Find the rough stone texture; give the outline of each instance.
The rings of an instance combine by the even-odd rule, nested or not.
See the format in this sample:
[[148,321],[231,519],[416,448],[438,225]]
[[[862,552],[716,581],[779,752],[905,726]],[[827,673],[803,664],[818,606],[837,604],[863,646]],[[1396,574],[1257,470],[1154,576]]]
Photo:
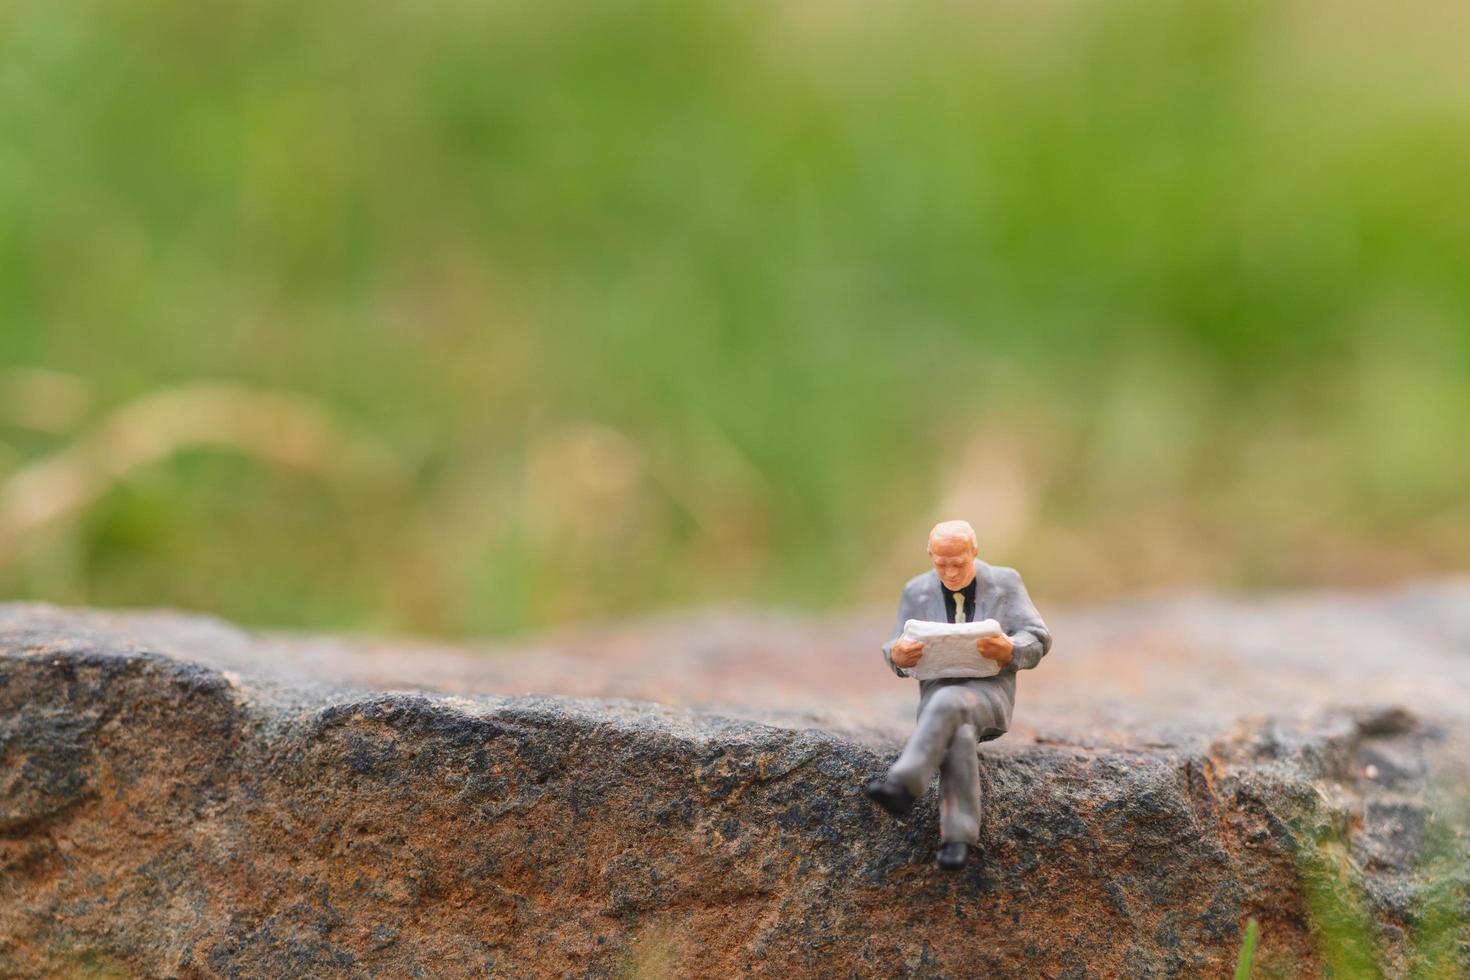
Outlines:
[[[1020,685],[1015,731],[982,749],[984,858],[954,877],[933,869],[937,822],[932,794],[904,824],[873,810],[856,789],[889,762],[907,728],[916,692],[884,669],[875,647],[888,626],[886,609],[823,622],[725,612],[559,635],[478,653],[395,642],[248,635],[212,620],[168,614],[103,614],[29,605],[0,606],[0,976],[689,976],[1144,977],[1228,975],[1248,916],[1263,923],[1263,975],[1317,976],[1331,963],[1313,919],[1312,883],[1335,877],[1362,891],[1372,935],[1363,940],[1390,976],[1415,967],[1423,897],[1432,891],[1465,921],[1465,869],[1450,820],[1461,802],[1470,704],[1470,583],[1447,582],[1385,595],[1316,595],[1253,601],[1195,597],[1049,615],[1057,647]],[[1463,929],[1449,937],[1450,970],[1470,967]]]

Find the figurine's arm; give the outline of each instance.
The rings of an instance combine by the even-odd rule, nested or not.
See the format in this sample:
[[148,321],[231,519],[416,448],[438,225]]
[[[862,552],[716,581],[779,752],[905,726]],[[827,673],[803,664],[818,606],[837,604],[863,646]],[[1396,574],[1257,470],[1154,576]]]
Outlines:
[[882,647],[884,661],[895,674],[900,677],[908,677],[905,671],[894,664],[891,657],[892,645],[900,636],[907,618],[904,614],[901,606],[896,628],[893,635]]
[[1013,669],[1030,669],[1036,666],[1052,645],[1051,635],[1031,600],[1018,573],[1011,569],[997,569],[1001,596],[995,617],[1013,644],[1009,666]]
[[917,617],[917,602],[911,594],[911,590],[906,587],[900,602],[896,624],[892,635],[882,648],[884,661],[897,676],[906,678],[910,676],[901,668],[894,664],[892,657],[892,648],[894,643],[901,635],[908,619]]

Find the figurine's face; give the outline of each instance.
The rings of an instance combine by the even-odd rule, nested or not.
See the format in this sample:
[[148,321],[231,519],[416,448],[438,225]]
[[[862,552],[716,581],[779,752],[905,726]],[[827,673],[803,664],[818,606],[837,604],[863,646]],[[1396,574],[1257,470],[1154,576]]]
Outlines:
[[962,589],[969,585],[975,575],[974,563],[978,551],[967,537],[944,537],[930,540],[929,553],[943,585],[951,591]]

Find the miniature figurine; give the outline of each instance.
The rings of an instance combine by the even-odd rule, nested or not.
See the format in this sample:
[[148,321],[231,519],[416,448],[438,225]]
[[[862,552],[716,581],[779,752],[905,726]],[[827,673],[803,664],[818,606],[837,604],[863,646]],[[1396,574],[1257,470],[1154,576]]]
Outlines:
[[[974,529],[967,521],[944,521],[933,527],[927,548],[935,568],[910,580],[904,587],[893,637],[883,646],[884,659],[899,677],[921,677],[916,729],[885,778],[870,781],[863,792],[896,818],[906,816],[939,770],[941,843],[936,862],[942,870],[957,871],[965,866],[978,843],[980,810],[978,742],[1000,737],[1010,727],[1018,669],[1033,669],[1050,648],[1052,639],[1015,570],[980,562]],[[915,634],[952,640],[958,636],[979,655],[967,666],[957,665],[951,655],[938,667],[924,664],[927,647],[938,643],[911,637]]]

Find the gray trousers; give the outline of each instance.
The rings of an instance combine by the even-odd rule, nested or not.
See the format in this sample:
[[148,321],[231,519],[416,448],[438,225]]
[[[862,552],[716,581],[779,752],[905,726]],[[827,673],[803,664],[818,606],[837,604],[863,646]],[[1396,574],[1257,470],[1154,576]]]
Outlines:
[[940,775],[941,806],[941,841],[977,844],[979,835],[980,805],[979,771],[977,746],[980,732],[992,737],[1009,726],[1007,721],[982,687],[954,683],[933,691],[921,706],[917,726],[899,758],[889,770],[888,778],[917,796],[923,795],[937,768]]

